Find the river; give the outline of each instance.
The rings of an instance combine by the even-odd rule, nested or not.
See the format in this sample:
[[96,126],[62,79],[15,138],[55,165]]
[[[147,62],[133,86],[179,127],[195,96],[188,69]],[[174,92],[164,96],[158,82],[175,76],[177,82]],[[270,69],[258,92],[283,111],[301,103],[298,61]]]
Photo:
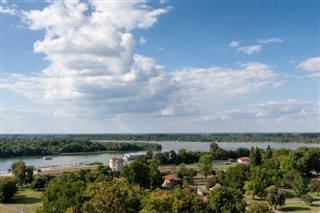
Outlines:
[[[52,160],[43,160],[43,156],[22,157],[10,158],[0,158],[0,171],[6,171],[10,168],[12,163],[19,160],[24,161],[28,165],[32,165],[38,168],[48,166],[64,166],[76,165],[80,163],[85,164],[96,162],[108,163],[110,158],[116,156],[121,156],[128,153],[145,153],[143,152],[113,152],[111,153],[102,153],[86,154],[68,155],[52,156]],[[320,144],[314,144],[292,143],[263,143],[257,142],[253,143],[243,142],[218,142],[217,144],[222,148],[226,150],[235,150],[240,147],[244,147],[250,149],[252,146],[261,148],[265,150],[269,144],[271,148],[279,149],[282,148],[295,149],[302,146],[313,147],[320,147]],[[210,143],[204,142],[154,142],[162,145],[162,151],[168,151],[173,150],[177,152],[184,147],[188,151],[209,151]]]

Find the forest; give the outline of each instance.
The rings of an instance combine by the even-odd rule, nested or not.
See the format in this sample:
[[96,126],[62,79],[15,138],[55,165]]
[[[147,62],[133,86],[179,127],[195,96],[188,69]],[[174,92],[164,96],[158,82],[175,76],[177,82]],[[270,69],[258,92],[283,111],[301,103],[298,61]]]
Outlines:
[[31,135],[19,134],[13,135],[7,134],[3,134],[1,138],[67,138],[65,139],[80,138],[90,140],[99,140],[122,141],[177,141],[200,142],[259,142],[294,143],[320,143],[320,133],[197,133],[199,134],[194,133],[192,134],[174,133],[172,134],[67,134],[63,135],[59,134],[55,135],[54,134],[42,135]]
[[125,151],[132,150],[136,151],[143,150],[161,150],[161,145],[156,143],[132,142],[93,142],[83,138],[66,138],[46,137],[24,138],[14,137],[9,138],[0,138],[0,158],[10,157],[25,156],[57,155],[64,153],[89,152],[112,151]]

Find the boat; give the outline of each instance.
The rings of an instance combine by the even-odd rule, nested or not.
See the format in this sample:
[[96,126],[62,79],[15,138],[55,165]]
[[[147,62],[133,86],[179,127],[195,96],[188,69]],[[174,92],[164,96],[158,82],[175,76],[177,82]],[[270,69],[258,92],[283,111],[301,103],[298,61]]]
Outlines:
[[50,156],[46,156],[42,158],[45,160],[52,160],[52,157]]

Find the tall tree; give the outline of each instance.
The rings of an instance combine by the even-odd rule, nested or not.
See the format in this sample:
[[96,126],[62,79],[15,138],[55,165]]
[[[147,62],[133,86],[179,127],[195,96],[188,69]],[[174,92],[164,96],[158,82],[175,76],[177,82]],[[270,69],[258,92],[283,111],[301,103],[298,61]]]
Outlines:
[[159,187],[160,187],[163,182],[162,176],[158,168],[158,165],[154,162],[150,164],[149,167],[150,172],[149,173],[150,185],[150,189],[154,189],[153,190]]
[[150,170],[149,165],[138,160],[135,160],[135,161],[123,167],[120,173],[120,176],[126,178],[131,184],[135,183],[139,185],[144,188],[149,188],[150,186],[150,176],[149,178]]
[[212,164],[214,159],[213,158],[212,154],[202,154],[199,160],[198,166],[199,165],[201,173],[207,178],[208,175],[212,173],[213,166]]
[[219,146],[217,143],[214,142],[210,144],[210,153],[215,154],[216,151],[218,150]]
[[308,190],[307,185],[305,181],[301,175],[296,175],[298,176],[295,176],[292,184],[293,190],[294,193],[296,197],[300,197],[305,194],[307,194]]
[[14,162],[11,166],[12,173],[13,173],[17,180],[20,186],[24,186],[23,185],[25,181],[27,176],[26,171],[26,166],[24,162],[22,161],[17,161],[19,162]]
[[262,161],[261,153],[259,148],[257,147],[254,149],[252,146],[250,153],[250,161],[252,165],[257,166],[261,165]]
[[266,150],[266,159],[268,159],[272,158],[272,150],[270,146],[269,144]]
[[66,212],[68,208],[72,208],[76,212],[80,212],[85,199],[84,194],[86,187],[87,183],[81,180],[78,175],[74,173],[69,173],[71,174],[64,175],[58,178],[55,178],[50,181],[45,191],[42,195],[42,199],[43,207],[38,212],[53,213],[59,213]]
[[220,213],[225,212],[240,213],[245,212],[246,204],[245,200],[244,200],[241,192],[237,190],[230,188],[222,186],[218,186],[209,192],[208,198],[208,202],[207,211],[213,213]]
[[105,182],[95,183],[89,184],[85,192],[86,201],[83,206],[81,212],[88,213],[99,213],[103,212],[118,213],[130,213],[139,212],[141,204],[141,200],[144,193],[139,186],[134,184],[129,184],[128,180],[114,180],[110,183]]
[[279,188],[275,186],[272,186],[268,187],[266,191],[267,191],[267,197],[266,199],[269,205],[274,207],[274,209],[276,209],[278,205],[279,206],[285,205],[285,201],[284,192],[279,189]]

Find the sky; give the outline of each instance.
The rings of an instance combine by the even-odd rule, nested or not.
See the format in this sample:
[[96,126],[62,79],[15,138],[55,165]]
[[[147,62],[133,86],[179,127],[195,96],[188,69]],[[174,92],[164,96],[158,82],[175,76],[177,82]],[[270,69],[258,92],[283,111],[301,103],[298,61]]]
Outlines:
[[320,132],[320,0],[252,1],[248,0],[230,1],[139,0],[135,1],[125,0],[63,0],[59,1],[23,0],[1,0],[1,134],[30,133],[190,133],[227,132]]

